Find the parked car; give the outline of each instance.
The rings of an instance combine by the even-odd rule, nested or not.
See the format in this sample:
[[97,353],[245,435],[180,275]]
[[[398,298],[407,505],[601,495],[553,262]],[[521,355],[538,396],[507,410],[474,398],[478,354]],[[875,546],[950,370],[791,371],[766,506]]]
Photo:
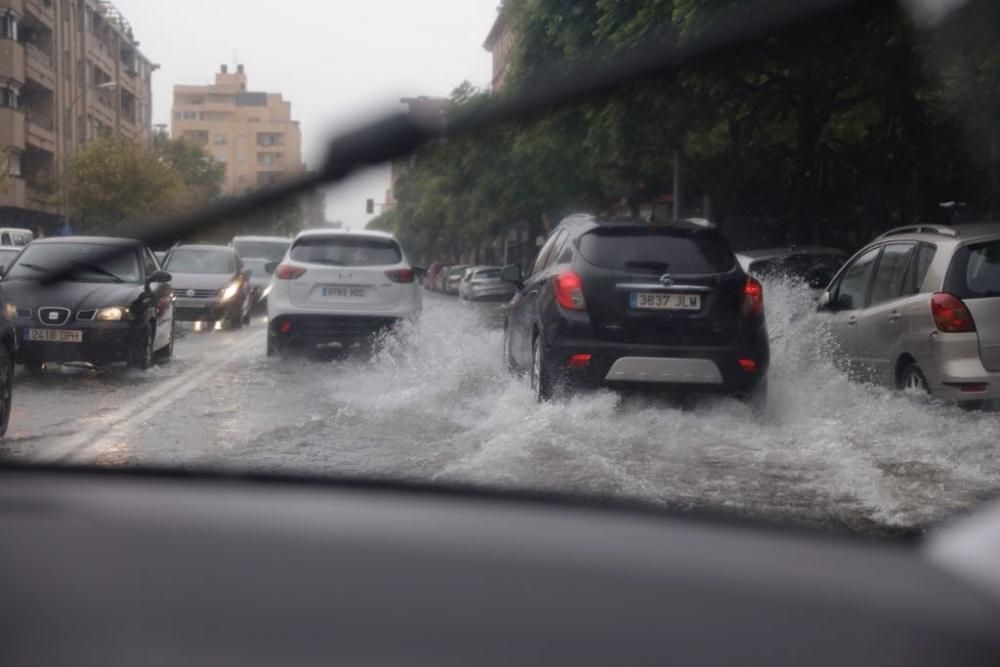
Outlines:
[[439,267],[435,275],[432,288],[436,291],[444,292],[445,288],[445,282],[452,266],[451,264],[441,264]]
[[268,304],[268,331],[267,354],[271,356],[295,349],[305,349],[331,345],[345,347],[369,340],[381,333],[394,330],[402,321],[418,317],[422,307],[421,291],[415,280],[413,267],[393,235],[374,231],[350,232],[327,230],[310,230],[299,234],[293,241],[285,261],[267,266],[273,275]]
[[610,386],[614,388],[643,387],[687,392],[700,391],[734,394],[761,409],[765,401],[769,351],[761,283],[743,272],[723,235],[715,228],[685,223],[672,225],[605,221],[586,214],[565,219],[545,244],[528,276],[522,279],[519,265],[505,267],[500,276],[518,287],[506,316],[504,330],[504,361],[513,372],[528,372],[536,399],[545,401],[559,388]]
[[929,225],[902,227],[886,233],[854,254],[820,298],[819,309],[825,313],[834,342],[834,356],[852,375],[893,388],[925,391],[938,398],[960,402],[1000,399],[1000,223],[949,227]]
[[5,246],[13,246],[22,247],[31,242],[34,238],[34,234],[30,229],[20,228],[0,228],[0,245]]
[[[18,363],[37,371],[47,362],[86,362],[101,364],[124,361],[136,368],[147,369],[155,360],[166,361],[172,356],[174,341],[174,309],[171,296],[171,275],[158,267],[150,250],[136,241],[115,238],[71,236],[36,240],[25,248],[5,273],[0,283],[7,312],[17,328]],[[79,271],[65,281],[49,286],[42,285],[38,279],[56,267],[77,266]],[[98,257],[115,245],[128,250],[108,259]]]
[[176,318],[180,321],[226,322],[231,328],[238,329],[249,323],[251,306],[249,275],[235,249],[229,246],[213,245],[179,245],[169,251],[163,266],[173,277],[173,291],[176,302]]
[[16,305],[10,305],[2,291],[0,291],[0,439],[4,436],[8,428],[11,415],[14,384],[13,373],[17,357]]
[[805,283],[812,291],[815,298],[819,297],[847,258],[847,254],[838,249],[825,247],[785,247],[744,251],[735,256],[747,274],[763,280],[777,278],[788,279]]
[[21,247],[13,247],[5,246],[0,248],[0,276],[13,261],[23,248]]
[[233,239],[231,244],[236,250],[246,268],[250,273],[250,285],[252,306],[265,302],[271,281],[271,276],[264,268],[272,262],[280,262],[285,256],[291,243],[290,239],[284,237],[264,236],[240,236]]
[[447,269],[447,265],[441,262],[434,262],[428,267],[424,283],[424,288],[430,290],[434,290],[438,289],[437,282],[439,278]]
[[442,281],[442,287],[441,291],[450,295],[457,295],[460,282],[466,269],[469,268],[469,265],[456,265],[449,268]]
[[468,300],[495,299],[510,299],[516,291],[514,285],[501,279],[501,267],[493,266],[480,266],[467,269],[459,286],[459,295],[461,299]]

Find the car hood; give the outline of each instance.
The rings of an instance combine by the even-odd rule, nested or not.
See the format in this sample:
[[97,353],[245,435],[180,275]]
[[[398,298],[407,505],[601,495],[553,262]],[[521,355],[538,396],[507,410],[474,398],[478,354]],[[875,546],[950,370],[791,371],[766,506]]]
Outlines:
[[64,307],[74,311],[95,309],[112,306],[129,306],[145,292],[144,286],[136,284],[93,283],[68,281],[49,286],[44,286],[34,281],[11,280],[0,283],[0,289],[6,302],[23,308]]
[[204,290],[219,290],[230,284],[236,277],[232,274],[209,274],[187,273],[175,273],[171,272],[172,278],[171,284],[174,291],[176,292],[189,289]]

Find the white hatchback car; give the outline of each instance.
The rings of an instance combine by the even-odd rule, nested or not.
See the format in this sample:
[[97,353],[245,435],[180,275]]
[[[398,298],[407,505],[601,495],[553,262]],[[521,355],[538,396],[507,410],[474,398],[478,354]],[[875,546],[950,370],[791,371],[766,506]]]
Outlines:
[[282,263],[270,263],[267,268],[272,272],[271,288],[267,303],[269,319],[267,349],[268,357],[293,348],[303,349],[334,345],[345,347],[371,339],[380,333],[393,330],[406,320],[416,318],[422,309],[421,291],[414,277],[414,270],[396,239],[390,234],[372,231],[350,232],[331,230],[309,230],[295,237]]

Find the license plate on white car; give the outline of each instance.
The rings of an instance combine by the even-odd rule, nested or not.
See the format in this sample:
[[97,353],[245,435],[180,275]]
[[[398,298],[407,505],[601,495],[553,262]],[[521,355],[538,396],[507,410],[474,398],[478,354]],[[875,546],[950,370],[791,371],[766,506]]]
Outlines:
[[26,329],[24,339],[28,341],[57,342],[55,343],[82,343],[83,336],[83,332],[79,330],[45,329]]
[[324,297],[344,298],[355,299],[364,299],[366,296],[366,288],[331,286],[327,286],[322,288],[322,293]]
[[639,292],[630,294],[630,307],[634,309],[675,311],[697,311],[701,309],[701,296],[696,294],[660,293],[648,293]]

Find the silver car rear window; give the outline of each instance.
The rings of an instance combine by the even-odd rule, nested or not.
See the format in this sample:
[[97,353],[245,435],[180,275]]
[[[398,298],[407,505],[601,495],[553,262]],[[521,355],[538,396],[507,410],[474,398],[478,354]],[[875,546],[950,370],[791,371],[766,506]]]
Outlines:
[[946,290],[964,299],[995,297],[1000,296],[1000,238],[992,241],[964,246],[957,251],[953,259],[946,283]]

